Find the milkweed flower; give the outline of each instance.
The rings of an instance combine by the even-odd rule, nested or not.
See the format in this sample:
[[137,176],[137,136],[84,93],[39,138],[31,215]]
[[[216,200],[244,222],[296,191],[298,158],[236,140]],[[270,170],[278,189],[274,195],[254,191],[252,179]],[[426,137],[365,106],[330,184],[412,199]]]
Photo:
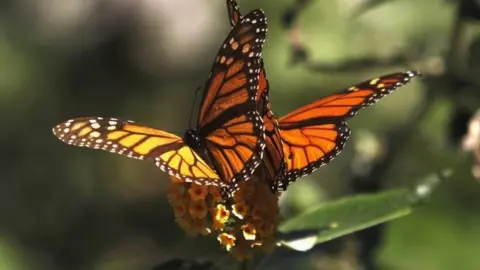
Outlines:
[[167,196],[176,218],[175,220],[184,231],[189,235],[195,236],[199,234],[206,235],[212,234],[226,250],[239,260],[243,260],[251,257],[254,251],[270,252],[275,246],[275,232],[280,220],[277,194],[272,193],[269,182],[264,176],[264,168],[260,168],[249,180],[239,183],[239,187],[228,201],[224,201],[221,195],[220,188],[213,186],[205,186],[189,183],[185,183],[173,177],[167,189]]

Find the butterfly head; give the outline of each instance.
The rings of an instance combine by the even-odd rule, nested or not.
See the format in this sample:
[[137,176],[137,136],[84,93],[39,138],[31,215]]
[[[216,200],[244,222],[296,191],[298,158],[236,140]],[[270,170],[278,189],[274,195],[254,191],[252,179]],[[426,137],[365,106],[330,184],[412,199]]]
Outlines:
[[194,149],[197,149],[203,146],[203,141],[201,138],[201,137],[196,129],[188,129],[185,133],[184,137],[185,143],[189,146]]

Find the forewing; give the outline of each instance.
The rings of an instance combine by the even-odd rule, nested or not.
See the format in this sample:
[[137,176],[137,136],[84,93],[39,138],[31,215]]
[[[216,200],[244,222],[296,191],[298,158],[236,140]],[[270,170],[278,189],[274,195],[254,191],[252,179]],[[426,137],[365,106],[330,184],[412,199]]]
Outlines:
[[342,121],[352,117],[362,108],[367,107],[375,103],[383,97],[398,88],[408,83],[414,77],[420,74],[415,71],[405,71],[391,74],[367,81],[363,82],[344,91],[327,96],[291,112],[279,119],[281,128],[289,126],[325,123],[330,123]]
[[260,62],[261,52],[265,39],[267,28],[265,14],[260,10],[254,10],[241,19],[239,23],[235,25],[226,39],[217,56],[202,99],[198,121],[198,131],[205,137],[207,150],[212,157],[213,164],[221,178],[227,184],[235,188],[238,181],[248,179],[254,171],[262,158],[265,145],[264,136],[264,124],[256,109],[256,94],[258,87],[258,79],[260,71]]
[[189,147],[184,144],[181,138],[173,134],[129,121],[121,120],[116,118],[100,117],[84,117],[67,120],[53,128],[53,132],[56,137],[65,143],[75,146],[102,150],[107,151],[128,157],[141,160],[146,159],[154,160],[157,166],[163,171],[187,182],[195,182],[207,185],[220,185],[219,176]]
[[215,60],[202,98],[198,120],[198,128],[206,130],[213,130],[212,125],[217,127],[220,121],[233,114],[241,114],[248,111],[255,111],[256,93],[258,86],[258,79],[260,70],[260,66],[259,62],[266,35],[267,27],[265,15],[262,10],[257,9],[251,12],[242,19],[231,31],[225,40]]

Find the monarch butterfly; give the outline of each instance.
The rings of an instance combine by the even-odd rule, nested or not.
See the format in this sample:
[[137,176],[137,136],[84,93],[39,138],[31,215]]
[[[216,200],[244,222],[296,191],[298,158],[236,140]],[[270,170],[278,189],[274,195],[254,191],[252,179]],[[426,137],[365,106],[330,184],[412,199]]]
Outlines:
[[[276,188],[276,183],[282,183],[284,175],[286,174],[286,163],[284,159],[283,146],[280,134],[278,123],[275,116],[271,110],[268,96],[269,90],[269,85],[263,64],[263,60],[260,58],[260,64],[261,66],[259,78],[259,85],[257,93],[257,110],[263,119],[265,126],[265,135],[266,146],[263,159],[264,171],[266,174],[266,179],[272,181],[271,187],[275,192]],[[227,8],[231,26],[235,27],[243,17],[240,12],[238,4],[233,0],[227,0]]]
[[260,162],[265,145],[264,136],[264,124],[256,109],[256,96],[260,66],[259,61],[267,30],[266,18],[262,10],[257,9],[245,16],[231,31],[220,48],[210,73],[201,102],[196,129],[188,129],[182,138],[170,133],[135,123],[114,118],[89,117],[70,119],[53,128],[54,135],[64,142],[76,146],[104,150],[133,158],[154,160],[157,167],[172,176],[187,182],[194,182],[198,184],[221,186],[233,191],[236,189],[239,181],[248,179]]
[[[263,62],[261,59],[261,69],[259,79],[259,87],[257,94],[259,112],[265,122],[266,142],[264,164],[270,172],[275,172],[275,176],[271,173],[268,178],[272,183],[272,190],[277,191],[283,191],[298,178],[310,174],[321,166],[328,163],[341,152],[350,135],[350,129],[345,121],[355,115],[359,109],[370,106],[386,95],[409,82],[414,77],[420,74],[415,71],[407,71],[390,74],[358,84],[343,91],[332,94],[291,112],[277,120],[270,107],[268,99],[268,83],[263,66]],[[227,0],[227,8],[231,25],[235,26],[242,18],[238,5],[234,0]]]

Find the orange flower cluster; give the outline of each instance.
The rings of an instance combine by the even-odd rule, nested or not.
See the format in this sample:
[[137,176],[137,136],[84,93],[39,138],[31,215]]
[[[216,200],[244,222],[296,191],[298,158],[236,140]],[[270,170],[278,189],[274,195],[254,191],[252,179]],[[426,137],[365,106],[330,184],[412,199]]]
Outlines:
[[264,178],[258,176],[264,172],[260,169],[247,181],[240,183],[239,188],[233,195],[232,201],[226,203],[222,198],[219,187],[185,183],[171,176],[172,181],[168,188],[168,199],[174,211],[176,222],[190,235],[195,236],[199,234],[205,235],[215,234],[221,245],[225,247],[233,256],[241,261],[252,256],[254,249],[269,253],[275,246],[275,240],[274,235],[280,219],[278,203],[278,197],[272,193],[267,182]]

